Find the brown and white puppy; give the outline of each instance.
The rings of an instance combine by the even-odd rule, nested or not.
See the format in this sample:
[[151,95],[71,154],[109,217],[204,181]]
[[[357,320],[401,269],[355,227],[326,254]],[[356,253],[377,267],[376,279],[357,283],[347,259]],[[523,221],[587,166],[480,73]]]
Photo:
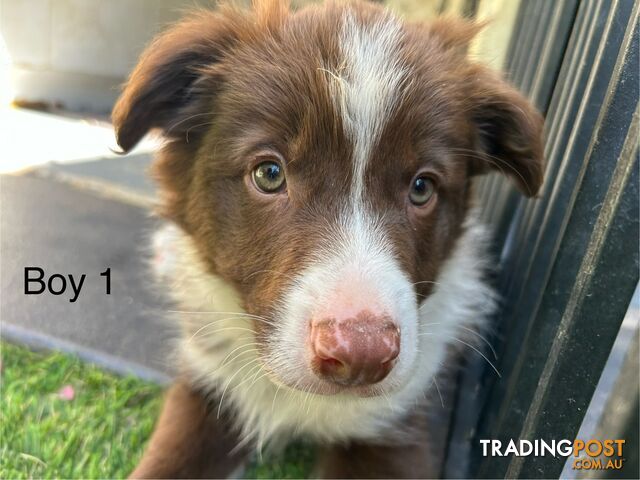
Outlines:
[[423,443],[427,432],[415,432],[426,409],[423,400],[452,347],[476,344],[476,333],[494,308],[494,296],[484,279],[486,236],[471,205],[471,178],[496,168],[513,177],[525,195],[535,195],[542,181],[541,117],[524,98],[488,69],[470,62],[463,52],[479,27],[462,21],[438,20],[430,24],[403,22],[381,7],[366,3],[326,4],[291,13],[282,2],[258,2],[249,10],[224,6],[215,11],[198,12],[162,34],[144,53],[114,110],[113,118],[120,146],[127,152],[152,128],[161,129],[168,141],[154,163],[167,217],[173,224],[157,237],[168,254],[159,267],[182,311],[181,377],[169,396],[150,446],[134,476],[226,476],[241,463],[247,450],[303,437],[337,447],[325,466],[328,476],[433,476]]

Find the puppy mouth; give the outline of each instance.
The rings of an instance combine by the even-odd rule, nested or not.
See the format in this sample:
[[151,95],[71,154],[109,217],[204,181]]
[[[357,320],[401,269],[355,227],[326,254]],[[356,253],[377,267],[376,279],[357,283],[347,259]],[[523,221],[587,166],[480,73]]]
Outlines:
[[267,376],[271,382],[280,388],[284,387],[293,390],[306,394],[325,396],[329,397],[334,396],[343,396],[361,398],[367,398],[382,397],[391,392],[389,388],[383,388],[380,384],[348,386],[350,385],[341,385],[309,377],[295,381],[284,381],[280,376],[276,374],[269,368],[265,368]]
[[407,382],[401,379],[388,377],[376,383],[361,385],[345,385],[325,380],[314,375],[312,369],[305,365],[299,365],[300,373],[292,376],[288,376],[278,371],[265,356],[261,354],[259,360],[261,364],[266,378],[278,388],[296,391],[306,394],[330,397],[335,396],[358,398],[368,398],[383,397],[402,387]]

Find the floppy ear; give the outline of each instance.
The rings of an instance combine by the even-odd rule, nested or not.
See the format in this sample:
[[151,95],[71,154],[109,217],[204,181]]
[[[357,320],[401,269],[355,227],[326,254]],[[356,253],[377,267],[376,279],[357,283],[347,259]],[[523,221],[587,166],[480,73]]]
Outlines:
[[160,35],[143,53],[138,64],[130,76],[122,94],[113,109],[112,118],[119,146],[126,152],[133,148],[151,128],[161,128],[167,136],[176,138],[188,132],[193,133],[193,129],[207,120],[196,116],[203,109],[204,95],[198,95],[198,88],[206,81],[209,99],[218,81],[212,69],[204,79],[202,71],[218,62],[225,49],[235,41],[233,12],[211,12],[201,11],[189,17]]
[[438,39],[442,47],[447,50],[456,50],[464,53],[469,46],[472,40],[485,28],[488,23],[487,21],[482,21],[472,20],[455,17],[442,16],[436,18],[428,24],[427,28],[433,37]]
[[471,103],[469,110],[478,133],[477,146],[482,158],[474,161],[471,167],[471,174],[481,174],[495,168],[512,177],[523,194],[530,197],[535,196],[542,185],[544,172],[543,141],[543,117],[525,97],[503,80],[497,74],[482,66],[473,66],[470,74],[466,77],[472,90],[467,101]]

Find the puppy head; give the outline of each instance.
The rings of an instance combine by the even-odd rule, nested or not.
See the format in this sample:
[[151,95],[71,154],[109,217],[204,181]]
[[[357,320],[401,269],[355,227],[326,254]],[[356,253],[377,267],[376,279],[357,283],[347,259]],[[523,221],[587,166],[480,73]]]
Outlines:
[[402,387],[418,360],[418,329],[429,318],[419,318],[419,306],[431,294],[440,271],[463,232],[463,222],[469,207],[471,177],[496,169],[512,177],[525,195],[535,195],[542,181],[541,117],[521,95],[484,67],[470,63],[464,56],[465,47],[478,28],[472,24],[443,20],[428,25],[403,23],[376,5],[359,3],[313,7],[292,14],[280,2],[257,3],[250,12],[228,8],[195,14],[160,36],[143,54],[112,114],[120,146],[128,152],[150,128],[160,128],[169,141],[154,166],[163,190],[165,214],[189,233],[209,271],[233,285],[239,293],[245,310],[256,318],[254,328],[261,360],[273,379],[295,388],[328,394],[340,392],[366,396]]

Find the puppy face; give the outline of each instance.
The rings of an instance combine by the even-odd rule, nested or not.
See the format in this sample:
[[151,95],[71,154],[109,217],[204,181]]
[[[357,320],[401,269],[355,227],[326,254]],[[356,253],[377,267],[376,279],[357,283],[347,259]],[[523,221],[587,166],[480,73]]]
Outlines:
[[437,285],[440,271],[461,236],[470,200],[470,178],[494,167],[514,177],[524,194],[534,195],[542,182],[541,118],[521,96],[488,71],[465,60],[463,49],[478,28],[469,24],[440,21],[430,25],[404,24],[377,6],[366,4],[316,6],[291,15],[282,4],[257,4],[251,13],[229,9],[196,15],[163,34],[144,54],[113,114],[120,145],[127,151],[151,128],[161,128],[169,140],[155,167],[164,192],[165,213],[190,235],[209,271],[233,285],[240,295],[244,310],[255,317],[254,330],[261,361],[274,381],[313,393],[371,396],[401,388],[408,381],[418,357],[419,325],[430,320],[419,315],[419,307]]

